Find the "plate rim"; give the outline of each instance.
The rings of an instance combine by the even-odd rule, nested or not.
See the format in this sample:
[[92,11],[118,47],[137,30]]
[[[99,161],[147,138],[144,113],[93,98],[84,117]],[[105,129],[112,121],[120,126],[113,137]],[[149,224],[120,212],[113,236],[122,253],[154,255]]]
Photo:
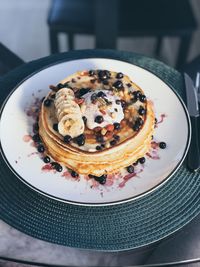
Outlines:
[[185,104],[182,98],[179,94],[173,87],[163,80],[156,74],[152,71],[147,68],[138,65],[125,60],[106,57],[83,57],[79,58],[66,58],[59,60],[57,60],[42,67],[32,72],[15,85],[4,100],[0,108],[0,124],[3,111],[9,99],[12,95],[22,84],[33,76],[42,71],[56,65],[73,61],[86,60],[91,60],[100,59],[124,62],[128,64],[133,65],[150,73],[160,80],[161,82],[165,83],[178,99],[181,104],[183,109],[186,116],[188,131],[187,140],[185,146],[184,152],[182,157],[179,161],[174,169],[165,177],[163,181],[159,182],[159,183],[148,190],[138,195],[121,200],[112,201],[95,203],[89,202],[84,202],[68,200],[58,197],[52,195],[44,191],[39,189],[33,185],[28,182],[16,172],[9,162],[6,156],[2,147],[1,137],[0,140],[0,153],[3,159],[7,166],[14,175],[22,182],[32,190],[41,194],[44,196],[57,201],[77,206],[100,207],[110,206],[122,204],[134,201],[147,195],[158,189],[166,183],[178,170],[181,166],[187,155],[189,148],[191,140],[191,135],[192,131],[190,118],[189,113]]

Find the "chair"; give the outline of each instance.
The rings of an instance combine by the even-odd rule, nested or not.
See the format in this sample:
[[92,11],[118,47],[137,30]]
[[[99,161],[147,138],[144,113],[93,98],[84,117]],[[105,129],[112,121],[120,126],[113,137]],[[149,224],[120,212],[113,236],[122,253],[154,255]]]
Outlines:
[[197,56],[181,68],[181,71],[184,72],[188,73],[191,78],[192,78],[194,83],[195,83],[195,79],[196,79],[197,72],[200,72],[200,55]]
[[[167,0],[117,0],[113,1],[99,0],[52,0],[51,8],[49,12],[48,19],[50,38],[51,53],[59,52],[58,34],[62,32],[66,33],[68,36],[68,44],[69,50],[74,48],[74,42],[73,38],[75,34],[95,34],[97,38],[104,39],[101,47],[101,41],[95,43],[97,44],[96,48],[105,48],[107,42],[107,48],[115,48],[116,44],[110,41],[111,37],[114,39],[113,30],[116,36],[126,37],[147,36],[152,36],[157,38],[157,43],[155,49],[155,54],[159,56],[161,50],[163,38],[166,37],[176,37],[180,38],[180,45],[176,63],[178,68],[186,62],[192,35],[197,26],[190,4],[188,0],[175,0],[171,1]],[[119,6],[115,14],[114,9],[115,4]],[[115,19],[116,21],[114,29],[112,19]],[[116,20],[116,13],[118,19]]]
[[24,61],[12,52],[1,43],[0,44],[0,76],[5,74],[11,70],[15,68],[24,63]]

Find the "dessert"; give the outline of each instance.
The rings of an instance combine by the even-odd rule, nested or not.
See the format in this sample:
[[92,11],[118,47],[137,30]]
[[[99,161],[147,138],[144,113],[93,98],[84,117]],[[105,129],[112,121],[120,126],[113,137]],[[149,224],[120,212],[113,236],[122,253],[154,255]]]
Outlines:
[[150,148],[155,122],[155,117],[152,104],[146,97],[142,89],[121,72],[117,73],[112,71],[102,70],[91,70],[87,71],[78,72],[64,79],[56,86],[50,86],[51,90],[42,102],[39,118],[39,135],[42,142],[42,148],[46,161],[50,162],[50,158],[57,166],[65,166],[71,170],[74,174],[82,174],[97,177],[104,177],[108,174],[114,173],[125,167],[129,173],[134,171],[133,165],[138,159],[142,160]]

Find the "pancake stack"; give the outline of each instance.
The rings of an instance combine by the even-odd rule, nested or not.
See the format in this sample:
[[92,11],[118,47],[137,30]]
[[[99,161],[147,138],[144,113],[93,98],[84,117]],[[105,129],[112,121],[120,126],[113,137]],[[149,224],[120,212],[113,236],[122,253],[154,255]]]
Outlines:
[[45,154],[49,156],[54,161],[72,170],[76,173],[98,177],[109,174],[115,173],[124,168],[131,170],[130,166],[143,156],[149,151],[151,144],[152,136],[154,132],[155,117],[151,101],[147,99],[142,89],[129,79],[129,77],[120,72],[118,73],[105,70],[91,70],[87,71],[78,72],[64,79],[56,86],[50,86],[51,90],[42,102],[39,118],[39,134],[45,148]]

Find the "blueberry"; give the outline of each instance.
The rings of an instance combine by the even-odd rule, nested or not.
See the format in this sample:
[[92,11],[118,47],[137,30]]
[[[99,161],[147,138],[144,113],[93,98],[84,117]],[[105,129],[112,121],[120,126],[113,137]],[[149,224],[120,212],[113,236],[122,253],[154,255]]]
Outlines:
[[113,135],[113,138],[117,141],[121,140],[120,139],[120,136],[118,135]]
[[144,107],[140,106],[138,110],[139,115],[145,115],[146,113],[146,109]]
[[103,185],[106,183],[107,175],[102,175],[99,179],[99,183]]
[[39,142],[41,141],[40,135],[39,137],[39,134],[36,134],[34,135],[33,135],[32,139],[34,140],[32,141]]
[[46,150],[45,149],[43,145],[39,145],[37,149],[38,151],[38,152],[42,153]]
[[79,176],[77,172],[76,174],[76,172],[72,170],[71,172],[71,176],[74,178],[77,178]]
[[50,157],[46,156],[43,158],[44,163],[50,163]]
[[76,90],[75,96],[78,98],[80,98],[87,93],[91,91],[91,89],[89,88],[83,88],[79,89],[77,92]]
[[[73,88],[69,85],[69,81],[67,82],[65,82],[63,87],[66,87],[71,89]],[[59,88],[58,87],[58,89],[59,89]]]
[[131,165],[127,167],[127,171],[130,173],[134,173],[134,167]]
[[82,118],[84,123],[86,124],[87,120],[87,119],[84,115]]
[[97,100],[97,94],[95,93],[94,92],[91,96],[91,101],[94,102]]
[[112,105],[112,102],[110,101],[106,98],[104,98],[104,102],[105,101],[107,105]]
[[111,140],[110,143],[111,147],[112,146],[116,145],[117,141],[115,140]]
[[109,84],[108,80],[104,80],[101,82],[105,85],[108,85]]
[[95,71],[94,70],[90,70],[89,72],[89,76],[94,76],[95,75]]
[[80,135],[75,138],[75,142],[80,146],[83,146],[85,143],[85,138],[84,134],[82,134]]
[[138,117],[135,122],[135,124],[139,125],[137,126],[142,126],[144,122],[143,122],[142,118]]
[[125,108],[126,106],[126,101],[122,100],[121,99],[121,104],[122,108]]
[[103,92],[101,91],[97,93],[97,96],[100,97],[106,97],[106,94]]
[[141,95],[141,92],[139,91],[135,91],[132,93],[135,100],[136,101],[137,99],[138,101]]
[[161,149],[165,149],[166,147],[166,143],[165,142],[161,142],[160,141],[159,146]]
[[64,135],[63,141],[66,143],[70,143],[72,141],[72,137],[70,135],[66,135],[65,137]]
[[65,85],[61,83],[57,84],[56,88],[57,86],[57,89],[61,89],[65,87]]
[[98,71],[98,76],[101,81],[109,79],[111,75],[109,71],[105,70],[102,70]]
[[106,176],[105,174],[101,176],[100,177],[96,176],[91,177],[93,178],[98,182],[103,185],[104,184],[106,183],[107,174]]
[[102,146],[96,146],[96,150],[98,151],[102,150]]
[[138,159],[139,163],[144,164],[146,160],[145,157],[142,157]]
[[58,123],[54,123],[53,125],[53,129],[56,131],[58,131]]
[[140,95],[139,100],[140,98],[140,101],[144,103],[146,100],[146,96],[144,95]]
[[34,133],[37,133],[39,129],[39,127],[38,123],[36,123],[33,125],[33,129]]
[[139,131],[140,127],[138,124],[134,124],[132,129],[137,132]]
[[123,85],[122,81],[118,80],[117,81],[113,83],[113,86],[118,89],[123,89],[124,88]]
[[96,141],[100,143],[104,143],[104,137],[101,135],[97,135],[96,137]]
[[117,123],[117,122],[113,124],[114,126],[114,128],[115,130],[119,130],[121,127],[120,123]]
[[130,104],[136,103],[137,101],[137,99],[135,98],[131,98],[130,100]]
[[51,162],[52,169],[53,167],[55,169],[58,164],[57,162]]
[[127,87],[131,88],[130,87],[132,86],[131,83],[127,83],[127,85],[126,83]]
[[44,101],[44,105],[47,107],[49,107],[51,105],[52,101],[51,99],[47,99]]
[[118,79],[122,79],[124,77],[123,73],[119,72],[118,74],[117,72],[116,78]]
[[55,167],[56,171],[61,172],[62,172],[63,168],[60,164],[57,163]]
[[100,115],[96,116],[95,121],[95,122],[100,124],[100,122],[101,124],[104,120],[103,116]]

